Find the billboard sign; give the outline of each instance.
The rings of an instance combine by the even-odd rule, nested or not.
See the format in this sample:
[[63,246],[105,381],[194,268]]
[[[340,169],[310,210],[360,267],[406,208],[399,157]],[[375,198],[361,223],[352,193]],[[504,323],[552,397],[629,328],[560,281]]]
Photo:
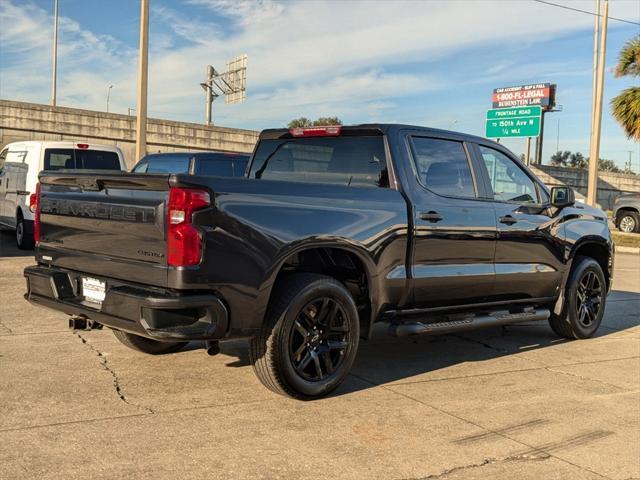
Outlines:
[[501,108],[532,106],[536,105],[541,107],[545,110],[551,110],[555,104],[555,93],[556,85],[548,83],[498,88],[493,90],[492,105],[494,109]]
[[486,118],[486,132],[485,137],[490,138],[527,137],[537,137],[540,133],[542,109],[540,106],[532,106],[528,107],[506,108],[488,110]]

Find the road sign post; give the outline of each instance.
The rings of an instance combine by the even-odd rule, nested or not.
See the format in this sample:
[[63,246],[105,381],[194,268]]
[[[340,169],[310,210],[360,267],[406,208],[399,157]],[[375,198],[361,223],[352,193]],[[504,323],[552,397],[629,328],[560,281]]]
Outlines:
[[536,137],[540,134],[542,110],[540,106],[528,106],[522,107],[492,109],[487,111],[486,122],[486,131],[485,136],[488,138],[503,138]]

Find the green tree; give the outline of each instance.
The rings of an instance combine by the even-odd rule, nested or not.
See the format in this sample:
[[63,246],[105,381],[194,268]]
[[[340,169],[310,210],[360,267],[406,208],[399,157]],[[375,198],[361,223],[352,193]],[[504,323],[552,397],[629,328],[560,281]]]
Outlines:
[[571,153],[570,151],[557,151],[556,153],[551,156],[551,162],[553,166],[567,166]]
[[312,123],[315,126],[339,125],[342,125],[342,121],[337,117],[333,116],[335,117],[320,117]]
[[598,167],[599,171],[603,171],[615,173],[620,173],[621,171],[616,165],[614,161],[600,158],[599,161],[599,165]]
[[312,126],[312,121],[305,117],[299,117],[301,118],[294,119],[288,123],[287,127],[290,128],[299,128],[308,127]]
[[338,125],[342,125],[342,121],[337,117],[320,117],[313,121],[305,117],[300,117],[289,122],[287,126],[289,128],[300,128],[316,126]]
[[[634,86],[623,90],[623,91],[611,100],[611,104],[613,115],[622,126],[629,138],[634,138],[640,142],[640,86]],[[640,35],[628,41],[620,52],[615,72],[616,77],[628,76],[638,78],[640,78]]]
[[568,163],[570,167],[575,168],[586,169],[588,166],[587,160],[585,158],[580,152],[571,153],[569,157]]

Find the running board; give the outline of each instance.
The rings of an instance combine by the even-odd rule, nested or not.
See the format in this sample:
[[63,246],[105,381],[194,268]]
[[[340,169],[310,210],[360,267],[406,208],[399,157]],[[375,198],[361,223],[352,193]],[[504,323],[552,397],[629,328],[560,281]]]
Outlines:
[[479,315],[475,316],[471,315],[458,319],[432,323],[413,322],[409,323],[391,324],[389,327],[389,334],[400,337],[420,334],[435,335],[457,332],[524,322],[538,321],[547,320],[550,315],[549,309],[526,309],[525,311],[517,313],[501,312],[496,312],[486,315]]

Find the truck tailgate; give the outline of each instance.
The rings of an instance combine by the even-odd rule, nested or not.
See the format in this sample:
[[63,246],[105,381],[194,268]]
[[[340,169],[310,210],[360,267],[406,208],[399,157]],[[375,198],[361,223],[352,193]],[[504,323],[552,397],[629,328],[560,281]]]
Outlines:
[[37,252],[37,261],[73,270],[157,286],[167,286],[167,274],[165,212],[169,189],[169,175],[161,175],[93,172],[81,173],[66,173],[58,171],[54,173],[42,173],[40,177],[40,243]]

